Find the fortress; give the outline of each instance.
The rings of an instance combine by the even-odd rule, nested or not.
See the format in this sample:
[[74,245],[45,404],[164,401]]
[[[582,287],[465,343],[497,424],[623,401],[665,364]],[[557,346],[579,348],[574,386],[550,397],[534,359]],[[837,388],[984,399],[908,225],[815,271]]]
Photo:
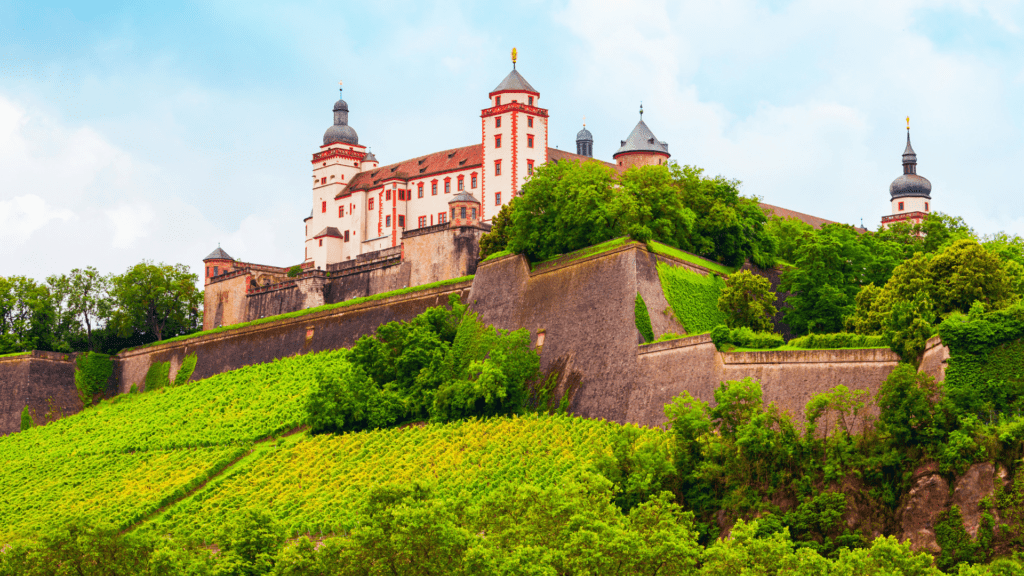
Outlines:
[[[232,327],[119,352],[105,394],[109,396],[141,388],[152,368],[165,363],[172,381],[188,355],[197,355],[192,380],[296,354],[349,347],[383,323],[409,319],[457,294],[486,323],[505,329],[527,329],[540,356],[542,372],[557,379],[557,393],[569,399],[572,414],[651,426],[664,424],[663,405],[684,390],[711,403],[720,381],[753,377],[761,382],[766,400],[799,417],[808,399],[839,384],[874,393],[899,361],[888,349],[789,351],[720,353],[705,334],[646,345],[636,326],[635,301],[640,294],[648,306],[654,335],[685,332],[671,313],[658,272],[660,266],[683,268],[700,275],[720,274],[712,266],[651,252],[643,244],[628,242],[594,254],[586,250],[533,266],[520,254],[479,261],[479,242],[495,213],[515,196],[537,165],[552,161],[592,162],[593,136],[585,127],[578,135],[576,155],[547,147],[549,112],[539,106],[540,95],[514,68],[489,96],[489,106],[481,111],[481,143],[383,166],[362,146],[348,120],[349,107],[343,99],[334,104],[334,119],[313,159],[312,214],[307,218],[303,260],[290,268],[234,261],[221,247],[205,258],[204,330]],[[26,406],[49,421],[83,409],[74,384],[74,354],[35,352],[0,359],[0,435],[17,431],[21,410]],[[883,218],[883,226],[896,221],[919,222],[930,211],[930,183],[916,173],[916,159],[908,133],[903,173],[890,187],[893,215]],[[667,144],[657,139],[642,118],[607,164],[619,171],[635,165],[665,164],[670,157]],[[920,369],[942,380],[949,351],[935,337],[929,344]],[[762,203],[762,208],[776,217],[796,217],[816,227],[831,221]],[[757,271],[778,283],[778,271]]]
[[[541,106],[540,93],[516,70],[513,50],[513,69],[488,95],[488,107],[481,109],[481,142],[382,166],[349,123],[350,105],[341,97],[333,106],[333,124],[326,129],[320,147],[312,156],[312,209],[305,221],[304,251],[299,273],[289,276],[289,268],[234,261],[220,246],[204,259],[205,295],[204,330],[345,300],[474,274],[478,260],[480,237],[490,229],[491,218],[514,198],[538,165],[557,160],[601,162],[620,172],[634,166],[666,164],[670,158],[669,144],[658,139],[643,119],[642,105],[639,122],[607,163],[593,158],[593,136],[584,124],[576,138],[576,154],[548,147],[550,112]],[[882,218],[883,226],[900,221],[919,223],[930,210],[930,181],[916,174],[916,156],[910,143],[908,118],[907,144],[903,155],[904,173],[890,185],[892,215]],[[831,221],[762,203],[763,209],[777,217],[796,217],[816,227]]]

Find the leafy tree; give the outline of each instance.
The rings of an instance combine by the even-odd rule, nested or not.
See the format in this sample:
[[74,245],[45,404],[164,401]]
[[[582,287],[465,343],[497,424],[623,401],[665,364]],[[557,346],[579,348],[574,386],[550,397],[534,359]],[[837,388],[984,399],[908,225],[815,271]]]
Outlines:
[[722,291],[717,304],[719,310],[726,314],[727,325],[731,328],[748,327],[755,331],[770,331],[774,329],[773,318],[777,311],[774,304],[776,295],[771,289],[771,285],[768,279],[747,271],[738,271],[726,278],[726,287]]
[[54,312],[49,292],[45,285],[40,285],[30,278],[23,276],[0,277],[0,354],[38,349],[50,349],[53,335]]
[[247,509],[241,511],[232,523],[223,527],[217,538],[217,543],[221,551],[214,574],[229,576],[260,576],[270,573],[275,566],[277,554],[285,540],[285,532],[272,515],[265,511],[257,509]]
[[784,217],[770,216],[764,228],[775,241],[778,247],[778,257],[785,262],[791,264],[796,261],[796,250],[814,234],[814,227],[795,217]]
[[844,319],[844,327],[846,331],[866,335],[880,334],[882,330],[882,313],[876,303],[883,292],[883,288],[878,288],[873,282],[860,288],[855,298],[855,306],[854,313]]
[[616,197],[620,204],[615,208],[623,214],[620,229],[634,239],[643,242],[657,240],[674,247],[686,247],[692,235],[696,217],[693,211],[685,206],[673,174],[663,166],[635,166],[628,169],[619,179],[620,187]]
[[990,308],[998,308],[1008,304],[1011,291],[1010,283],[998,257],[985,249],[975,239],[961,239],[954,242],[933,257],[929,262],[928,273],[932,282],[931,295],[940,314],[955,310],[967,312],[975,301],[980,301]]
[[942,387],[929,375],[918,372],[912,364],[901,363],[890,374],[882,385],[876,398],[876,402],[879,408],[879,416],[876,425],[881,431],[890,435],[898,446],[909,447],[919,446],[933,442],[942,433],[936,430],[936,406],[942,398]]
[[595,162],[574,163],[562,160],[556,163],[548,163],[536,168],[532,177],[523,186],[521,195],[512,201],[511,220],[508,235],[508,249],[515,253],[524,253],[532,261],[542,260],[611,239],[620,234],[620,215],[615,209],[615,171],[608,166]]
[[977,240],[975,232],[967,224],[962,217],[948,215],[941,212],[934,212],[927,215],[921,224],[914,227],[914,232],[922,240],[919,250],[925,253],[934,253],[959,240]]
[[891,349],[898,354],[905,361],[917,365],[918,361],[925,349],[926,342],[935,332],[934,324],[936,319],[933,306],[929,297],[924,292],[918,292],[912,301],[900,301],[894,302],[887,316],[883,318],[882,325],[883,336],[888,342]]
[[491,230],[480,238],[480,258],[483,259],[495,253],[503,251],[507,248],[509,237],[509,228],[512,222],[511,214],[513,209],[513,204],[509,203],[502,206],[498,212],[491,220]]
[[761,268],[770,268],[774,266],[778,248],[773,237],[766,228],[767,217],[755,198],[745,197],[739,194],[739,182],[719,176],[712,178],[704,177],[702,169],[691,166],[680,167],[672,162],[669,169],[682,197],[683,205],[697,216],[687,244],[680,247],[730,266],[738,266],[748,259]]
[[844,318],[853,312],[855,296],[862,285],[867,284],[866,271],[870,264],[870,255],[860,242],[857,232],[851,226],[838,224],[826,224],[796,250],[796,266],[785,271],[782,276],[782,289],[791,293],[786,302],[791,308],[785,312],[785,320],[796,334],[837,332],[842,330]]
[[187,266],[180,264],[174,266],[143,261],[122,274],[111,279],[111,293],[113,307],[111,321],[121,338],[136,333],[150,333],[158,340],[191,333],[198,329],[201,321],[202,294],[197,288],[198,277],[190,272]]
[[67,334],[64,339],[72,338],[84,325],[89,350],[96,350],[93,334],[94,325],[98,326],[99,322],[110,315],[110,275],[102,275],[92,266],[84,269],[75,268],[68,274],[55,275],[47,278],[57,311],[59,321],[57,332],[61,334]]

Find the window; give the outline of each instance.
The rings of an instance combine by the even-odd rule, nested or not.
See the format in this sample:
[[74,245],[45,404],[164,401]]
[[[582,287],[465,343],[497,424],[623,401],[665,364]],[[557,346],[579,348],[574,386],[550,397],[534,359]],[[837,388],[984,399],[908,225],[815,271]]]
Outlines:
[[500,176],[501,174],[501,162],[502,161],[499,160],[495,161],[495,171],[494,169],[495,176]]
[[465,219],[467,214],[466,206],[462,206],[460,209],[460,218]]
[[385,200],[391,201],[391,191],[389,190],[387,190]]
[[451,217],[453,221],[456,219],[456,209],[457,208],[453,207],[451,209]]
[[527,144],[528,148],[533,148],[534,146],[534,136],[532,135],[528,135],[527,138]]
[[498,116],[496,117],[495,118],[495,128],[500,128],[501,126],[501,118],[502,117]]
[[475,207],[471,209],[472,217],[474,220],[477,218],[477,210]]
[[903,211],[904,209],[904,204],[903,202],[899,202],[898,205],[898,209],[899,211]]
[[344,240],[345,242],[349,242],[350,240],[350,231],[348,230],[347,229],[344,233]]
[[534,98],[533,96],[529,96],[528,99],[528,105],[532,106],[534,102]]
[[532,128],[533,126],[533,119],[532,117],[528,117],[527,119],[527,123],[528,127]]
[[213,275],[216,276],[218,275],[218,266],[214,266],[213,269],[214,270]]
[[372,198],[371,197],[368,201],[368,210],[372,211],[374,208],[374,199]]
[[424,183],[419,183],[418,186],[418,198],[422,198],[424,197],[423,184]]
[[403,215],[399,215],[398,218],[398,226],[402,228],[406,227],[405,226],[405,216]]
[[324,178],[321,178],[321,185],[326,184],[326,177],[322,177]]
[[477,175],[474,173],[471,177],[471,188],[476,190],[477,186]]
[[450,179],[445,179],[444,193],[447,194],[451,193],[451,184]]
[[389,215],[387,216],[386,217],[386,221],[385,226],[387,227],[391,227],[391,216]]
[[532,160],[528,160],[527,163],[527,171],[528,175],[532,175],[533,173],[534,165],[534,161]]
[[459,175],[458,180],[458,191],[461,191],[460,192],[465,190],[464,183],[464,177]]
[[438,193],[438,189],[437,182],[436,180],[432,182],[432,195],[437,195]]
[[343,217],[344,215],[344,208],[343,206],[339,206],[338,210],[339,214],[338,215],[339,217]]
[[425,216],[420,216],[418,219],[418,227],[422,228],[427,226],[427,217]]
[[322,213],[326,213],[326,201],[323,201],[322,204]]
[[500,148],[501,146],[501,135],[499,134],[500,135],[495,135],[494,140],[495,138],[495,148]]
[[501,192],[497,192],[496,194],[495,192],[495,205],[500,207],[501,203]]
[[929,204],[927,201],[925,204],[925,211],[927,212],[929,209]]
[[322,247],[323,245],[323,239],[321,239],[323,238],[319,239],[319,246]]
[[496,106],[500,106],[501,104],[501,97],[499,96],[497,96],[495,100],[495,104]]
[[446,222],[447,222],[447,213],[445,212],[440,212],[438,215],[438,224],[442,224]]

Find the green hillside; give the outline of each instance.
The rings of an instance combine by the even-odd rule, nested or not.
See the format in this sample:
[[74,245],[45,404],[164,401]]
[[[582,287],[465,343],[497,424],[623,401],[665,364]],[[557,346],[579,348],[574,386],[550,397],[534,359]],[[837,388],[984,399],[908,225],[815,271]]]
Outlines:
[[[525,482],[540,486],[552,485],[581,472],[608,449],[609,431],[622,427],[611,423],[556,416],[491,419],[338,435],[311,436],[304,432],[277,442],[255,443],[300,428],[304,418],[303,403],[320,371],[337,371],[347,351],[334,351],[281,359],[271,363],[246,367],[182,386],[123,396],[45,426],[0,438],[0,540],[31,536],[76,518],[97,518],[123,529],[135,526],[164,506],[157,527],[188,538],[209,539],[230,510],[262,506],[277,515],[293,534],[311,531],[329,532],[348,526],[368,489],[385,484],[427,480],[435,483],[440,494],[482,493],[501,484]],[[657,430],[643,432],[649,441],[665,444],[667,437]],[[216,479],[192,496],[179,502],[189,491],[212,478]]]

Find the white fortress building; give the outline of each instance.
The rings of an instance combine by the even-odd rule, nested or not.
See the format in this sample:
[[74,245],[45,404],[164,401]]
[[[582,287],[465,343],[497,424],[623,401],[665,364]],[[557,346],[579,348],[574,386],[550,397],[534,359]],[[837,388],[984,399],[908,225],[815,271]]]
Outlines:
[[[481,111],[481,142],[472,145],[433,153],[382,167],[349,124],[349,105],[341,98],[334,105],[334,123],[324,132],[323,143],[312,158],[312,213],[306,220],[304,261],[316,269],[327,269],[330,264],[351,260],[362,254],[402,245],[404,233],[446,223],[458,215],[485,224],[517,194],[538,165],[562,159],[585,160],[592,158],[593,136],[584,128],[577,136],[577,155],[549,147],[549,111],[541,106],[541,94],[514,68],[488,95],[488,106]],[[641,117],[641,121],[614,155],[614,167],[621,170],[633,165],[660,164],[669,161],[668,145],[656,139]],[[455,211],[456,200],[466,203]]]

